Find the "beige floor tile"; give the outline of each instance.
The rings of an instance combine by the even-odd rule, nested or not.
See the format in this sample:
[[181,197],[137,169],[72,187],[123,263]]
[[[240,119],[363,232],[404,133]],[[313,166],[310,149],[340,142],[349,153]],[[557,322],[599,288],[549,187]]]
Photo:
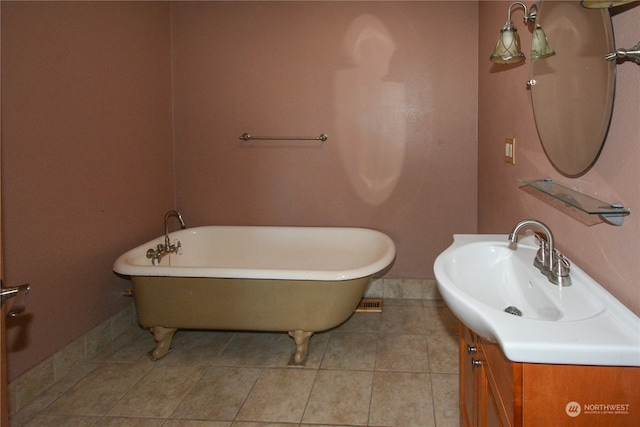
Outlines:
[[282,367],[287,366],[290,357],[295,351],[295,344],[292,338],[285,332],[272,333],[262,332],[240,332],[235,334],[227,346],[211,363],[218,365],[248,366],[265,367]]
[[169,420],[161,427],[229,427],[232,425],[231,422],[221,421],[194,420],[193,420]]
[[459,371],[459,344],[458,337],[445,333],[430,333],[427,338],[430,369],[430,373],[440,373],[457,374]]
[[459,321],[445,304],[439,306],[424,306],[424,314],[427,333],[447,333],[454,336],[459,336],[460,330]]
[[259,422],[245,422],[242,421],[238,422],[231,423],[231,427],[296,427],[300,424],[296,423],[281,423]]
[[256,382],[261,372],[261,368],[225,367],[214,367],[208,369],[172,413],[170,418],[190,419],[233,420]]
[[352,332],[375,333],[379,332],[382,313],[370,312],[364,312],[360,313],[354,313],[347,321],[333,330],[339,332]]
[[318,427],[352,427],[352,425],[340,424],[309,424],[304,423],[300,424],[300,427],[305,427],[309,426]]
[[319,370],[306,410],[302,418],[303,423],[316,423],[354,425],[366,425],[367,423],[373,377],[373,371],[347,371]]
[[262,373],[241,409],[236,419],[246,421],[289,422],[300,422],[316,376],[316,371],[303,369],[283,368],[285,369],[265,369]]
[[34,418],[24,425],[24,427],[67,427],[71,426],[76,427],[87,427],[94,426],[99,418],[97,417],[78,416],[66,415],[39,415]]
[[321,367],[323,369],[369,370],[373,370],[375,365],[378,334],[350,333],[333,332],[330,337]]
[[9,425],[12,427],[23,427],[31,420],[37,416],[36,414],[32,413],[27,413],[19,412],[10,414],[9,421]]
[[429,372],[429,361],[427,347],[427,337],[423,335],[391,334],[381,334],[378,340],[378,345],[375,366],[375,371],[393,371],[416,372]]
[[454,374],[432,374],[431,378],[433,394],[434,409],[436,417],[436,423],[437,427],[459,427],[459,376]]
[[413,306],[418,307],[423,307],[423,301],[419,299],[393,299],[395,298],[389,299],[385,298],[384,301],[383,306],[387,307],[396,306],[402,306],[409,307]]
[[161,418],[167,418],[171,413],[203,375],[205,368],[197,365],[167,365],[163,366],[157,365],[138,382],[109,412],[110,416],[156,417]]
[[380,332],[386,333],[425,334],[424,313],[422,305],[401,305],[403,306],[390,305],[385,308],[382,313]]
[[234,332],[229,332],[186,330],[188,331],[178,330],[174,336],[172,343],[172,352],[157,362],[171,364],[195,364],[208,365],[215,361],[220,353],[224,350],[234,336]]
[[162,419],[144,418],[128,417],[102,417],[93,427],[163,427],[166,420]]
[[12,427],[47,426],[230,427],[290,427],[417,426],[458,427],[458,322],[442,301],[386,300],[383,313],[356,313],[344,324],[330,331],[314,334],[311,339],[308,360],[303,368],[286,366],[296,346],[287,333],[192,331],[178,331],[174,339],[172,352],[160,361],[151,362],[146,354],[156,346],[152,334],[143,330],[121,338],[43,393],[12,417]]
[[151,365],[145,364],[107,364],[93,371],[70,389],[43,411],[44,414],[90,415],[104,415],[146,374],[151,370]]
[[[131,330],[117,338],[104,348],[97,352],[95,355],[91,356],[91,360],[94,362],[105,362],[111,360],[117,354],[123,350],[128,348],[134,344],[137,341],[142,339],[148,343],[148,347],[134,356],[141,357],[145,356],[147,351],[153,348],[153,338],[149,331],[141,328],[131,329]],[[130,356],[123,361],[130,363],[134,361]],[[147,337],[147,341],[143,339]],[[149,336],[152,339],[148,340]]]
[[92,372],[100,367],[102,365],[92,362],[79,364],[74,371],[62,379],[58,381],[44,392],[39,395],[20,411],[24,413],[39,413],[65,393],[71,388]]
[[376,372],[374,377],[369,425],[376,426],[407,426],[426,427],[435,426],[435,422],[432,403],[432,396],[429,373]]
[[154,363],[150,359],[148,355],[156,346],[153,336],[148,330],[141,330],[140,332],[134,335],[130,342],[123,346],[117,351],[105,354],[99,353],[97,360],[104,360],[108,362],[137,363],[145,363],[150,364]]

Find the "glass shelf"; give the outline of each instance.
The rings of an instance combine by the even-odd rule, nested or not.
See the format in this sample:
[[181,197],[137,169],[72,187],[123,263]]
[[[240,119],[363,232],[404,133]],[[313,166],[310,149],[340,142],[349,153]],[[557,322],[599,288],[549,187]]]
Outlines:
[[607,203],[561,185],[554,182],[549,178],[545,179],[531,180],[520,179],[521,183],[525,184],[522,189],[527,192],[586,224],[593,225],[606,221],[615,225],[622,225],[624,216],[630,215],[630,211],[618,203]]

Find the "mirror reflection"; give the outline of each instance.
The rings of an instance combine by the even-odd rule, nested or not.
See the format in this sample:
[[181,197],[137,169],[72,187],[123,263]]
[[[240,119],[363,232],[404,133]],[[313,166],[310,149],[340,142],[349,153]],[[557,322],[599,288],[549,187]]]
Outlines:
[[612,112],[615,83],[615,63],[605,60],[605,55],[614,49],[613,31],[609,11],[583,8],[578,1],[549,1],[540,3],[537,20],[542,25],[557,54],[543,60],[532,62],[532,81],[531,92],[536,126],[546,154],[556,169],[565,176],[576,177],[586,173],[598,158],[607,135]]

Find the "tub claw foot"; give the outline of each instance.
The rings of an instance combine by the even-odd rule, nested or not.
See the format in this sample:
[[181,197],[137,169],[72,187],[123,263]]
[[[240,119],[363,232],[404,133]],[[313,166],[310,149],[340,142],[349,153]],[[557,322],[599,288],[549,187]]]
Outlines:
[[288,365],[301,366],[305,364],[307,358],[309,341],[311,336],[313,335],[313,332],[298,330],[294,331],[290,331],[288,334],[293,338],[296,345],[296,352],[292,355]]
[[157,343],[157,347],[148,354],[152,361],[155,361],[163,357],[168,354],[171,350],[171,346],[172,340],[177,328],[166,328],[162,326],[155,326],[150,329],[154,336],[154,339]]

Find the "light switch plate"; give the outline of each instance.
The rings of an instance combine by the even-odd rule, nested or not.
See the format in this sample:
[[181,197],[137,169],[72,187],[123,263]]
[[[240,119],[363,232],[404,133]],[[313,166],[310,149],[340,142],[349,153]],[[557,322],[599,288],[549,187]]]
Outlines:
[[515,164],[515,139],[513,138],[506,138],[505,141],[505,147],[504,158],[505,162],[512,163],[510,164]]

